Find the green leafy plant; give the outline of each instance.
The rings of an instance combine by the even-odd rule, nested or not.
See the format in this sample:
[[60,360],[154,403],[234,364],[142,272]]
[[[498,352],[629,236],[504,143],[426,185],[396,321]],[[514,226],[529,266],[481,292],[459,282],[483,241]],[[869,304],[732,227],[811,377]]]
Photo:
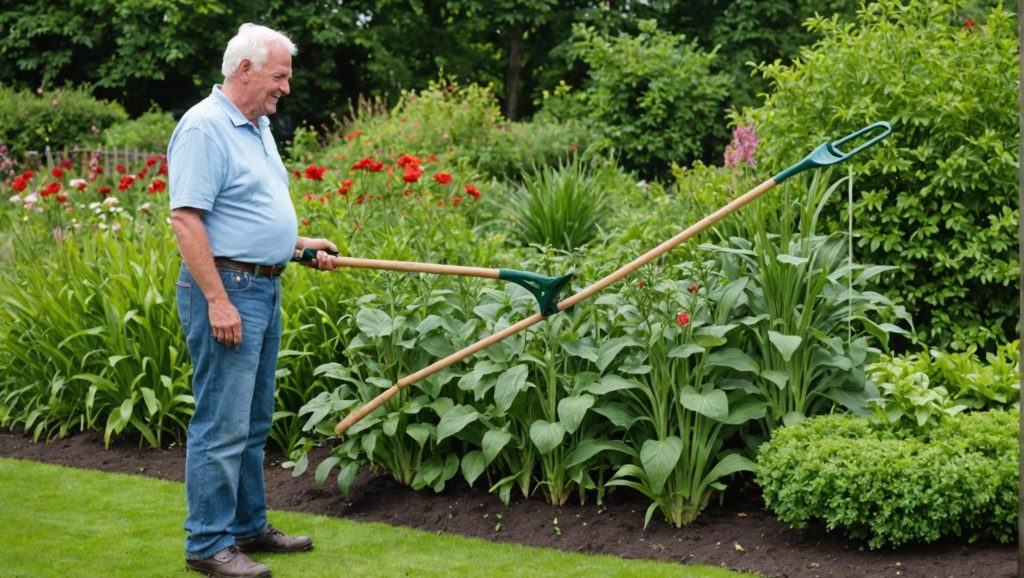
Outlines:
[[163,111],[154,106],[146,112],[136,118],[117,123],[106,129],[103,134],[105,146],[109,148],[123,148],[153,152],[161,152],[166,150],[176,123],[171,113]]
[[11,154],[23,160],[27,151],[41,152],[48,146],[57,149],[61,148],[90,147],[102,143],[102,130],[127,120],[127,112],[118,104],[94,98],[89,87],[69,87],[44,91],[34,94],[26,90],[17,91],[5,86],[0,86],[0,144],[8,144]]
[[866,374],[872,385],[878,389],[878,397],[867,400],[868,404],[883,423],[896,424],[919,428],[936,427],[943,416],[954,415],[966,409],[966,405],[956,404],[945,387],[931,384],[929,376],[929,366],[927,354],[891,358],[884,356],[876,362],[869,365]]
[[757,483],[762,487],[766,505],[783,521],[804,529],[813,520],[822,520],[828,529],[839,531],[874,548],[912,543],[927,543],[949,536],[971,539],[990,538],[1008,543],[1016,536],[1019,421],[1018,411],[992,411],[960,414],[942,419],[933,429],[892,428],[863,417],[841,416],[819,416],[779,430],[759,451]]
[[627,292],[628,299],[604,299],[615,307],[615,317],[623,320],[626,336],[609,340],[600,347],[626,350],[613,372],[602,378],[591,390],[606,393],[614,392],[622,401],[608,418],[625,429],[634,459],[619,468],[607,485],[630,487],[652,500],[645,515],[645,526],[657,509],[676,527],[692,523],[708,503],[714,491],[726,489],[723,480],[735,472],[756,470],[754,462],[726,445],[738,427],[763,416],[767,405],[751,396],[741,381],[752,360],[739,348],[730,343],[729,336],[740,326],[733,320],[733,309],[739,305],[746,279],[708,290],[690,281],[669,279]]
[[902,315],[887,298],[866,288],[869,282],[889,268],[852,263],[844,236],[817,234],[819,216],[830,196],[849,178],[844,178],[827,187],[825,177],[815,172],[805,195],[790,198],[786,187],[778,204],[757,205],[735,225],[748,234],[729,238],[727,245],[706,245],[720,256],[724,279],[748,278],[743,294],[747,315],[739,323],[754,349],[748,368],[755,376],[757,395],[769,405],[763,428],[765,436],[781,424],[791,424],[840,404],[854,410],[866,411],[868,393],[864,388],[863,365],[879,352],[870,343],[869,336],[885,348],[890,334],[904,332],[900,327],[887,321]]
[[[982,15],[974,2],[932,0],[885,0],[864,5],[852,27],[826,17],[811,18],[806,25],[824,37],[791,63],[764,63],[757,68],[774,86],[761,107],[744,112],[745,124],[755,123],[764,146],[760,154],[770,170],[780,169],[792,162],[792,152],[815,142],[826,142],[878,120],[890,121],[894,133],[870,155],[858,156],[849,163],[859,175],[860,194],[853,201],[855,237],[862,260],[897,268],[879,281],[881,291],[913,313],[916,341],[959,351],[974,343],[988,350],[1015,335],[1018,316],[1017,216],[1017,153],[1019,134],[1017,39],[1014,15],[999,6]],[[826,229],[846,229],[846,208],[837,202],[822,214]]]
[[728,80],[724,75],[714,72],[715,51],[705,52],[694,42],[659,29],[655,20],[640,20],[637,35],[605,36],[592,27],[577,24],[573,29],[573,55],[586,63],[589,79],[583,89],[588,122],[599,135],[603,146],[618,152],[625,167],[652,176],[667,174],[670,162],[689,161],[700,158],[712,138],[717,137],[720,125],[716,120],[719,104],[726,97]]

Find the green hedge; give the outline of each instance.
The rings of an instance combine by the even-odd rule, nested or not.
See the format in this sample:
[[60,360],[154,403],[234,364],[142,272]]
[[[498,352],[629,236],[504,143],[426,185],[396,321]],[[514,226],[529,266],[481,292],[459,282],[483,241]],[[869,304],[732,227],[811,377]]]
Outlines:
[[992,538],[1005,543],[1014,540],[1017,524],[1019,411],[994,411],[959,415],[946,419],[931,430],[896,429],[874,423],[868,418],[844,416],[817,417],[776,431],[772,440],[760,448],[758,482],[763,489],[765,504],[783,521],[804,529],[813,521],[822,521],[829,530],[840,530],[853,539],[865,540],[871,549],[917,542],[932,542],[947,536],[971,539]]
[[127,114],[119,104],[95,99],[88,88],[67,88],[43,91],[37,94],[27,91],[17,91],[0,85],[0,144],[7,144],[15,157],[23,158],[26,151],[42,151],[47,146],[58,148],[93,147],[103,142],[102,131],[114,124],[128,120]]
[[[1018,106],[1018,44],[1013,13],[997,8],[987,15],[960,0],[885,0],[865,6],[855,27],[824,18],[807,23],[824,38],[803,52],[794,65],[764,64],[758,70],[774,84],[762,108],[745,112],[743,124],[755,123],[764,148],[758,153],[772,171],[792,164],[795,152],[834,139],[879,120],[890,121],[894,131],[886,141],[847,164],[857,172],[857,193],[852,206],[860,260],[899,267],[882,285],[887,296],[904,304],[913,315],[920,342],[959,350],[974,342],[987,349],[1014,336],[1018,315],[1018,267],[1017,234],[1019,117]],[[845,198],[825,214],[836,229],[847,229],[847,210]]]

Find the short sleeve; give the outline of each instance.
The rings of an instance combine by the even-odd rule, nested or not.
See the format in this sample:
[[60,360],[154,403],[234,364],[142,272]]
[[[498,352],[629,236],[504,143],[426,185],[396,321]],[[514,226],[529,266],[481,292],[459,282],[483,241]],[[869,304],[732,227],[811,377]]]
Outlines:
[[168,168],[170,209],[188,207],[208,211],[212,209],[217,195],[222,189],[225,177],[226,158],[222,150],[200,127],[191,127],[175,133],[168,148]]

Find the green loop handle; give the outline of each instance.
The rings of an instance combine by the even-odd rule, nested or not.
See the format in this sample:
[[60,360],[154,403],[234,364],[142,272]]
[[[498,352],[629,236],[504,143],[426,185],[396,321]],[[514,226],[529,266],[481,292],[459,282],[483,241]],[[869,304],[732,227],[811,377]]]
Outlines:
[[[775,183],[779,184],[786,179],[806,169],[836,164],[844,161],[888,136],[892,130],[891,125],[881,120],[832,142],[820,145],[801,161],[777,174],[774,178]],[[879,133],[850,152],[844,152],[839,148],[842,144],[872,132]]]

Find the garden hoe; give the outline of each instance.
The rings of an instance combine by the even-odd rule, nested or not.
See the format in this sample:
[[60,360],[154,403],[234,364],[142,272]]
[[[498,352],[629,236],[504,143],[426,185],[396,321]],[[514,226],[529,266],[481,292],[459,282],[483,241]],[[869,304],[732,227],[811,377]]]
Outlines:
[[[790,177],[805,170],[840,163],[881,140],[891,133],[891,126],[885,122],[878,122],[830,143],[822,144],[801,161],[784,170],[636,259],[588,287],[554,305],[546,307],[540,297],[541,311],[403,378],[375,398],[341,420],[334,430],[340,436],[355,424],[382,405],[402,389],[535,324],[551,314],[566,310],[625,277],[676,246],[696,235]],[[510,279],[494,274],[494,270],[419,264],[410,264],[419,267],[436,267],[449,269],[426,272],[446,273]],[[377,262],[336,257],[342,265],[361,267],[374,267],[382,263],[403,263],[399,262]],[[569,275],[548,280],[554,288],[546,295],[549,300],[568,280]],[[844,152],[839,146],[859,138],[870,138],[849,152]],[[427,271],[418,267],[398,270]],[[537,283],[538,276],[526,273]],[[355,261],[370,262],[359,266]]]
[[[572,277],[573,272],[557,277],[546,277],[534,273],[516,270],[460,266],[414,262],[341,257],[335,253],[328,251],[335,266],[403,271],[478,277],[500,279],[518,284],[532,293],[538,302],[540,311],[543,316],[549,316],[559,312],[555,299]],[[306,262],[316,258],[317,250],[306,248],[296,260]]]

